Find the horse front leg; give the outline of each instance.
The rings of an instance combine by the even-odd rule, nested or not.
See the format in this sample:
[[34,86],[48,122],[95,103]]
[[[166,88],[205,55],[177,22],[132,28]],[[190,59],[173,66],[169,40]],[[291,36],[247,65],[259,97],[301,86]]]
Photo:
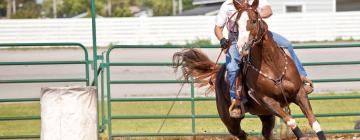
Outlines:
[[291,115],[290,115],[284,111],[279,102],[275,100],[272,98],[265,96],[263,96],[262,99],[263,102],[265,103],[266,107],[276,115],[283,119],[287,126],[291,128],[292,131],[299,140],[304,140],[309,139],[305,137],[305,136],[301,131],[297,125],[295,119],[292,118]]
[[273,115],[259,115],[259,117],[262,123],[262,134],[264,138],[264,140],[272,140],[274,139],[273,134],[273,130],[275,123],[275,116]]
[[238,135],[235,136],[240,140],[247,140],[247,135],[248,135],[244,130],[240,129],[240,131]]
[[296,103],[301,109],[304,114],[308,120],[310,125],[316,133],[319,139],[320,140],[326,140],[326,139],[325,135],[320,126],[320,125],[316,119],[314,113],[313,113],[311,105],[308,99],[308,97],[303,88],[301,88],[298,93],[297,95],[296,102],[298,103]]
[[[239,140],[247,140],[247,134],[241,127],[241,120],[243,119],[240,119],[240,122],[237,121],[238,119],[237,120],[231,123],[224,123],[226,126],[230,134],[237,138]],[[236,119],[232,118],[230,118],[234,120]]]

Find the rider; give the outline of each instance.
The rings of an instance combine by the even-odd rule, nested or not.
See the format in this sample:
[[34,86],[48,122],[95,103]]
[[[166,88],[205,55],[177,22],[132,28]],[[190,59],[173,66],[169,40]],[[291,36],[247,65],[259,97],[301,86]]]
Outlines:
[[[214,31],[216,36],[220,42],[222,48],[227,48],[230,44],[230,46],[226,54],[226,61],[227,77],[230,87],[230,96],[233,105],[236,100],[236,76],[241,66],[239,66],[241,57],[238,51],[239,50],[237,44],[238,32],[236,32],[236,29],[232,29],[233,25],[234,25],[235,21],[229,20],[236,11],[235,6],[234,8],[233,0],[226,0],[222,5],[220,9],[216,18],[216,23]],[[306,78],[307,74],[299,59],[295,53],[292,46],[291,42],[282,36],[276,33],[271,32],[274,40],[280,47],[287,48],[301,76],[301,79],[305,82],[312,82]],[[259,0],[259,5],[257,10],[262,18],[269,18],[272,14],[272,10],[270,5],[267,0]],[[229,32],[229,36],[230,42],[224,37],[222,33],[225,25],[226,25]],[[312,92],[312,88],[309,84],[304,84],[308,94]],[[254,0],[249,0],[250,5]],[[229,113],[235,113],[234,111]]]

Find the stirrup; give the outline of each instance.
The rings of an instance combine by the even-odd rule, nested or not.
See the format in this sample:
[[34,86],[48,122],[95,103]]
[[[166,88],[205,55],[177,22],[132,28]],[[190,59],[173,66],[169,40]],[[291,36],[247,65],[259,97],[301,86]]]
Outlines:
[[303,87],[307,95],[308,94],[309,94],[313,92],[314,90],[314,86],[312,80],[309,79],[304,76],[301,76],[301,80],[302,80],[304,84]]
[[231,118],[240,118],[244,117],[244,108],[242,104],[241,104],[239,99],[235,99],[235,101],[230,101],[232,102],[229,108],[229,113]]

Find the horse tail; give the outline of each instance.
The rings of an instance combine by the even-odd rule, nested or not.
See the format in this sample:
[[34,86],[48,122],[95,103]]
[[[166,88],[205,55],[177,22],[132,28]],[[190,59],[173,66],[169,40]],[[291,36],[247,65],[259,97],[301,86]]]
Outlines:
[[209,90],[215,90],[216,96],[216,102],[218,113],[222,121],[225,125],[230,133],[238,138],[242,138],[246,137],[245,132],[241,130],[240,125],[240,120],[242,119],[236,118],[231,118],[228,109],[231,103],[230,99],[229,90],[229,86],[225,79],[225,75],[226,69],[225,65],[221,66],[217,65],[213,62],[203,53],[197,49],[184,49],[183,51],[177,52],[173,55],[173,66],[175,69],[175,71],[180,68],[186,81],[191,77],[194,77],[197,82],[202,82],[201,86],[210,85]]
[[185,49],[179,52],[176,52],[173,56],[173,66],[176,72],[179,68],[182,70],[182,73],[185,80],[189,80],[190,77],[194,77],[196,82],[201,84],[199,85],[201,86],[205,86],[209,85],[208,91],[213,91],[215,87],[214,86],[214,82],[216,77],[216,73],[217,73],[220,67],[208,58],[207,55],[200,51],[201,50],[190,48],[192,49]]

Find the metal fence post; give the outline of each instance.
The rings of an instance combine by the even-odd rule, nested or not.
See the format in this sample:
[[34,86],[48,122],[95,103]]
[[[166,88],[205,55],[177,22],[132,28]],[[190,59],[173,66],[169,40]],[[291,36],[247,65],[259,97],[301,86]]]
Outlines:
[[[97,53],[96,34],[96,19],[95,4],[95,0],[91,0],[91,9],[92,25],[92,33],[93,49],[93,58],[94,74],[94,81],[96,89],[95,88],[96,94],[96,96],[98,100],[98,84],[97,63],[98,58]],[[98,101],[97,99],[97,115],[99,115],[99,110]],[[99,132],[99,124],[97,121],[97,126],[98,132]],[[99,133],[98,134],[98,140],[100,137]]]
[[101,126],[101,132],[104,132],[105,128],[106,130],[105,121],[106,117],[105,113],[104,100],[105,96],[104,95],[104,69],[108,68],[107,67],[107,66],[104,60],[104,53],[106,52],[103,52],[102,55],[103,58],[100,66],[101,68],[102,69],[100,74],[101,78],[101,119],[102,117]]
[[109,85],[111,85],[110,80],[110,55],[109,55],[111,50],[112,50],[111,48],[107,51],[106,56],[106,74],[107,78],[106,76],[107,85],[106,83],[107,89],[107,106],[108,104],[107,108],[108,114],[107,113],[108,121],[107,119],[108,127],[108,139],[111,140],[112,140],[112,127],[111,123],[112,119],[111,112],[111,94],[110,90],[111,86]]
[[192,122],[192,131],[193,137],[195,140],[196,128],[196,122],[195,118],[196,120],[195,116],[196,118],[195,107],[195,94],[194,96],[195,92],[194,79],[192,76],[191,81],[191,110],[192,116],[191,114]]

